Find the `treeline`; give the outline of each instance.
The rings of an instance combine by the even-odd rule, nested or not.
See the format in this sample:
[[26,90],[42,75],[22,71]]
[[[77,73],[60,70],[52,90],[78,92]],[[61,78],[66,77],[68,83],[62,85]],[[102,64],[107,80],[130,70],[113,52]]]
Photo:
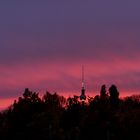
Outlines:
[[112,85],[109,89],[109,93],[107,93],[105,84],[101,88],[100,95],[96,95],[95,97],[87,97],[87,101],[84,103],[80,101],[78,96],[68,97],[70,98],[66,99],[62,96],[57,95],[56,93],[52,94],[48,92],[41,98],[38,93],[30,91],[28,88],[24,90],[23,96],[16,101],[6,110],[0,113],[0,139],[5,140],[67,140],[140,140],[140,95],[128,97],[121,99],[119,97],[119,92],[116,86]]

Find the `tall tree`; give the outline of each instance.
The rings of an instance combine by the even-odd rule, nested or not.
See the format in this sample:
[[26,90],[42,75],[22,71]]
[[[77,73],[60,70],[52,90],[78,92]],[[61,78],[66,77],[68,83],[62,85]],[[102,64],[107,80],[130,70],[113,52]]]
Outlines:
[[112,85],[109,89],[110,97],[110,101],[113,106],[117,106],[119,102],[119,91],[118,91],[116,86],[114,85]]

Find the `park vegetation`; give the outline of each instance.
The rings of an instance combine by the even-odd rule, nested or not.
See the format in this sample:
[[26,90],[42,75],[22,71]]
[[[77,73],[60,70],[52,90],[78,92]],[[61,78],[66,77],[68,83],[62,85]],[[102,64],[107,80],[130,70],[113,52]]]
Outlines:
[[116,86],[112,85],[107,92],[105,84],[101,88],[100,94],[93,97],[87,97],[87,102],[82,102],[79,100],[79,96],[74,96],[67,99],[62,96],[60,96],[56,93],[51,93],[47,91],[42,98],[39,95],[39,93],[33,92],[26,88],[22,95],[19,99],[14,101],[12,105],[7,109],[0,113],[0,139],[5,140],[140,140],[140,95],[135,95],[119,99],[119,92]]

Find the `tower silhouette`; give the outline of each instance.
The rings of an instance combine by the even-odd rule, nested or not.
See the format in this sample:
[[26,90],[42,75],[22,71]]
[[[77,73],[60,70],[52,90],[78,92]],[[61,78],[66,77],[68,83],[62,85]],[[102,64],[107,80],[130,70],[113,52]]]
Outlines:
[[80,99],[83,103],[86,99],[85,90],[84,75],[84,66],[82,66],[82,87],[81,92]]

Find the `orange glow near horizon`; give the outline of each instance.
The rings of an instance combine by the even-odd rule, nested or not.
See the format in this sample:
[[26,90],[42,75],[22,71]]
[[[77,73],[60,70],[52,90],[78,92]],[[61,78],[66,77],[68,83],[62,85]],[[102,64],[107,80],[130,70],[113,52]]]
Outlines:
[[7,98],[5,99],[0,99],[0,110],[4,110],[10,106],[15,102],[13,101],[17,99],[15,98]]
[[[10,98],[0,99],[0,111],[4,110],[10,106],[14,103],[14,100],[18,100],[18,97],[14,97],[16,98]],[[58,95],[63,96],[67,99],[69,97],[73,97],[75,95],[79,96],[81,94],[79,89],[79,92],[75,92],[75,94],[71,92],[66,92],[59,94],[58,92]],[[123,98],[127,96],[138,95],[137,92],[129,92],[131,93],[125,92],[121,92],[120,90],[120,98]],[[86,96],[88,97],[88,96],[92,97],[96,97],[95,96],[100,94],[100,92],[96,92],[94,93],[90,92],[86,92]],[[40,92],[39,93],[41,99],[43,94],[44,96],[45,91],[44,93]],[[52,91],[51,93],[53,93]]]
[[[17,97],[23,93],[23,89],[27,87],[33,91],[41,92],[46,90],[50,91],[55,92],[66,97],[74,95],[79,95],[81,91],[81,72],[82,60],[79,62],[75,62],[71,63],[71,62],[64,61],[52,63],[46,63],[45,61],[33,63],[32,64],[28,63],[16,65],[13,65],[13,67],[7,66],[0,66],[0,73],[2,73],[0,84],[2,88],[2,93],[6,92],[5,93],[1,99],[0,108],[4,108],[13,102],[11,97]],[[137,74],[140,70],[139,62],[134,59],[129,60],[125,59],[120,59],[114,58],[112,64],[112,61],[105,60],[104,62],[95,60],[96,61],[92,61],[86,60],[88,61],[83,62],[85,67],[85,81],[86,93],[91,96],[94,96],[100,92],[101,85],[106,84],[108,89],[111,85],[111,84],[115,84],[120,92],[120,96],[122,97],[135,94],[139,94],[139,90],[138,86],[139,78]],[[8,89],[7,91],[4,89]],[[18,69],[18,74],[17,72]]]

